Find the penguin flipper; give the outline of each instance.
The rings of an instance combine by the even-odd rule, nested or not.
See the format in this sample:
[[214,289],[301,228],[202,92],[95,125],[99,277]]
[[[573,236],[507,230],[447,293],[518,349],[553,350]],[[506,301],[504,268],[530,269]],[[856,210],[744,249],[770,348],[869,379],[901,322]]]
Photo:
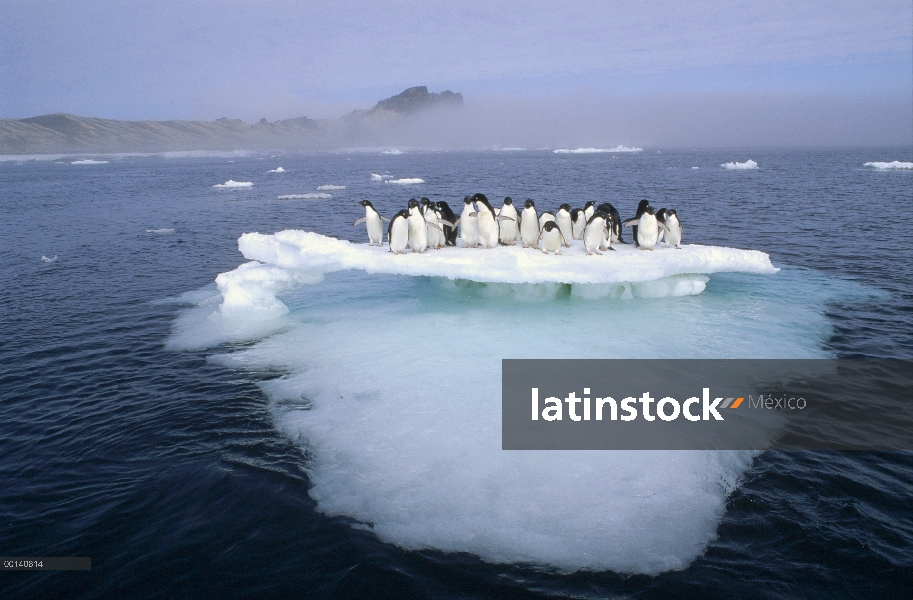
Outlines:
[[514,221],[514,219],[510,217],[498,215],[497,217],[496,215],[496,220],[501,221],[505,220]]
[[670,231],[669,227],[663,222],[659,221],[657,221],[658,224],[661,229],[663,229],[668,232],[669,231]]
[[641,217],[634,217],[636,218],[628,219],[621,224],[625,227],[637,224],[639,222],[640,218]]
[[430,227],[434,227],[443,233],[443,229],[437,224],[429,222],[426,222],[426,225]]
[[361,223],[366,221],[366,217],[362,217],[358,219],[353,223],[353,226],[356,226]]
[[455,228],[459,225],[461,218],[462,217],[458,217],[453,223],[451,226],[451,227]]
[[444,225],[446,225],[450,227],[455,227],[455,223],[452,223],[449,221],[442,219],[439,218],[439,222]]

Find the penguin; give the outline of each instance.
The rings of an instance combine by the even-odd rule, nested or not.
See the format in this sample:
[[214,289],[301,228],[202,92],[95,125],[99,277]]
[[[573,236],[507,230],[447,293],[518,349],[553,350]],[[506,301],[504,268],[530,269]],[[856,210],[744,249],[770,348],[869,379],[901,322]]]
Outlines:
[[456,243],[458,231],[456,226],[458,221],[456,216],[453,212],[448,203],[444,201],[439,201],[436,203],[440,216],[439,218],[442,223],[450,223],[454,225],[444,225],[444,233],[447,246],[456,246]]
[[478,210],[475,216],[477,220],[479,239],[479,243],[485,248],[493,248],[499,245],[500,231],[499,222],[506,221],[516,222],[511,217],[496,215],[487,198],[484,194],[478,193],[471,198],[476,204]]
[[565,241],[558,225],[553,221],[546,221],[540,235],[540,241],[543,253],[553,252],[557,255],[560,255],[560,248],[565,245]]
[[369,200],[364,200],[357,203],[365,208],[366,215],[358,219],[352,224],[355,226],[365,221],[369,240],[369,245],[375,245],[382,246],[383,240],[383,221],[389,221],[391,220],[380,215],[373,206]]
[[423,206],[423,217],[426,223],[428,242],[428,246],[434,249],[438,249],[444,246],[445,241],[443,232],[438,215],[433,204],[426,198],[422,198]]
[[[649,207],[649,203],[647,199],[642,199],[639,203],[633,219],[638,219],[644,214],[645,210]],[[639,245],[638,240],[638,226],[636,225],[632,227],[632,236],[636,245]]]
[[392,219],[388,227],[388,240],[390,251],[395,254],[399,254],[403,253],[408,245],[409,239],[409,225],[408,221],[409,215],[409,210],[401,210]]
[[519,235],[519,216],[517,211],[513,204],[512,198],[506,197],[499,212],[499,216],[509,217],[513,221],[503,220],[499,223],[500,227],[500,242],[509,245],[514,245]]
[[572,231],[572,238],[579,240],[583,238],[584,232],[588,221],[584,209],[575,208],[571,211]]
[[673,209],[668,209],[662,208],[656,215],[657,220],[665,225],[666,230],[660,229],[660,235],[664,237],[667,243],[675,246],[676,249],[681,249],[681,243],[683,232],[683,228],[678,220],[676,211]]
[[593,215],[588,222],[583,237],[584,245],[587,251],[587,255],[601,255],[600,250],[605,249],[614,250],[611,246],[609,228],[609,224],[611,220],[611,216],[606,213],[597,211]]
[[586,223],[591,218],[595,211],[595,201],[587,201],[584,206],[584,212],[586,219]]
[[537,247],[540,231],[539,220],[535,206],[534,201],[528,198],[525,203],[525,207],[521,214],[520,227],[520,232],[522,241],[524,247]]
[[423,253],[428,246],[428,226],[422,213],[421,212],[419,202],[413,198],[408,202],[408,243],[411,248],[413,253]]
[[571,247],[569,242],[573,239],[572,230],[572,221],[570,212],[571,208],[570,204],[562,203],[555,215],[555,221],[558,226],[565,241],[565,247]]
[[539,217],[539,224],[540,232],[546,222],[550,221],[555,223],[555,217],[554,213],[548,212],[543,212]]
[[648,205],[640,217],[627,220],[624,224],[626,226],[630,225],[637,226],[637,234],[635,241],[639,248],[652,251],[657,241],[659,228],[664,229],[668,231],[668,227],[664,223],[660,223],[655,217],[653,208]]
[[610,203],[601,203],[597,208],[597,212],[603,212],[612,217],[612,227],[610,227],[610,240],[613,244],[616,242],[626,244],[626,242],[622,238],[622,228],[620,215],[615,207]]
[[464,197],[464,206],[459,220],[460,238],[466,247],[475,248],[479,243],[479,239],[478,222],[476,216],[470,216],[477,212],[470,196]]

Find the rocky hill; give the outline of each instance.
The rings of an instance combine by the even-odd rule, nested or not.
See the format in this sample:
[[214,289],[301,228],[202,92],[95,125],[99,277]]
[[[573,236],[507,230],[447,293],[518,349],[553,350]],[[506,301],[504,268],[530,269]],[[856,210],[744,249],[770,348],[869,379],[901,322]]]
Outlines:
[[339,119],[316,120],[305,117],[269,122],[263,119],[252,125],[239,120],[223,118],[213,121],[129,121],[84,117],[61,113],[22,119],[0,119],[0,154],[155,152],[189,150],[222,150],[280,148],[303,149],[325,149],[352,146],[382,145],[396,130],[418,114],[433,109],[447,111],[463,106],[462,94],[447,91],[430,94],[425,86],[418,86],[377,103],[372,109],[355,111]]

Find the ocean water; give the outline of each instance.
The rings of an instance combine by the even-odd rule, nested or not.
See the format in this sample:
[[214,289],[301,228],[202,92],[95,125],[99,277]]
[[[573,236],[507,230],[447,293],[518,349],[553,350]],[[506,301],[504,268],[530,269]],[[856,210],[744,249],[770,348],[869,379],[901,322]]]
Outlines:
[[[436,597],[739,597],[760,598],[909,597],[913,584],[913,453],[500,452],[500,362],[501,358],[688,357],[913,357],[913,232],[903,224],[913,195],[913,170],[866,168],[865,162],[911,161],[910,149],[645,152],[636,153],[450,152],[108,156],[0,161],[0,456],[0,553],[6,556],[92,556],[92,572],[2,573],[2,597]],[[275,270],[267,283],[280,291],[266,319],[254,287],[234,311],[223,311],[214,279],[246,262],[236,247],[241,233],[302,229],[365,242],[356,201],[367,198],[389,217],[413,195],[458,202],[478,190],[495,200],[534,198],[540,208],[609,200],[629,217],[641,197],[678,210],[687,242],[760,249],[781,269],[776,275],[712,274],[697,295],[621,298],[558,285],[506,285],[354,272],[307,278]],[[252,186],[216,188],[227,181],[252,182]],[[759,168],[723,168],[753,160]],[[390,185],[384,182],[416,179],[425,183]]]

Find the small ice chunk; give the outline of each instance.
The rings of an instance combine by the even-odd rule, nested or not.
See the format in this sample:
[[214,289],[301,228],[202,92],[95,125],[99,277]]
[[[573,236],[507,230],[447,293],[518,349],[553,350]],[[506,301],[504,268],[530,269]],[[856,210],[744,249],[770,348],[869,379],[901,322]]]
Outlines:
[[218,188],[244,188],[253,186],[253,182],[240,182],[232,180],[229,180],[222,184],[216,184],[211,187]]
[[737,162],[730,162],[721,164],[722,167],[728,170],[744,170],[759,169],[758,164],[753,160],[750,159],[745,162],[741,163]]

